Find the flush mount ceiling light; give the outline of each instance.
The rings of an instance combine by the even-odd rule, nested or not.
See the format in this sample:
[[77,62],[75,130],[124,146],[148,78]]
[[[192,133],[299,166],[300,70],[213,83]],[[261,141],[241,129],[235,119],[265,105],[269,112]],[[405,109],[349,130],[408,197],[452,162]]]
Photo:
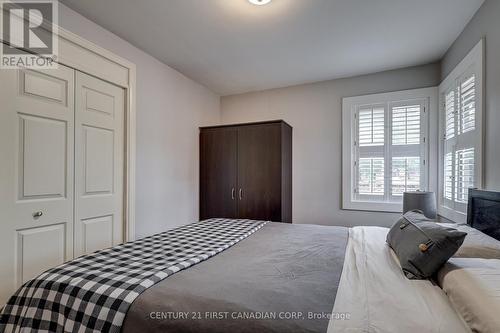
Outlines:
[[248,0],[251,4],[261,6],[261,5],[265,5],[271,2],[271,0]]

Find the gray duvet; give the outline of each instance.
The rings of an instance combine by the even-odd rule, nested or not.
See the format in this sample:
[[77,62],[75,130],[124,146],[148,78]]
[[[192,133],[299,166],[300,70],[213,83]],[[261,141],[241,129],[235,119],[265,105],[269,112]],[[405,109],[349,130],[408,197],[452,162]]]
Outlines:
[[122,332],[197,332],[201,333],[252,332],[326,332],[330,315],[332,311],[343,265],[348,233],[348,228],[327,226],[268,223],[259,231],[216,256],[167,278],[142,293],[130,307],[122,327]]

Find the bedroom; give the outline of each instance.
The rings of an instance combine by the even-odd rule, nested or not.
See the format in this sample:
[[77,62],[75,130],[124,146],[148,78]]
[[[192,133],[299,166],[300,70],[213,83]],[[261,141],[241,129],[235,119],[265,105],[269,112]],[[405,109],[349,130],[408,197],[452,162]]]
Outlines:
[[[59,1],[2,1],[2,57],[0,72],[0,245],[0,331],[10,332],[21,326],[27,331],[75,331],[93,328],[98,331],[233,332],[335,332],[354,331],[397,332],[498,331],[500,255],[498,193],[500,189],[500,130],[500,64],[500,2],[495,0],[372,1],[362,0],[276,0],[253,3],[248,0],[147,0],[67,0]],[[411,219],[444,237],[458,237],[441,259],[426,257],[436,249],[425,240],[407,239],[399,245],[386,235]],[[428,274],[407,270],[404,255],[425,256],[424,264],[440,264]],[[71,282],[44,287],[65,289],[54,293],[48,289],[26,291],[25,284],[47,282],[55,277]],[[98,275],[114,274],[135,293],[120,293]],[[402,219],[403,210],[422,209],[433,223],[411,213]],[[31,292],[30,304],[14,305],[22,292]],[[75,268],[85,258],[97,265]],[[146,279],[131,276],[139,268]],[[212,218],[230,219],[202,223],[198,221]],[[45,63],[29,64],[32,59],[46,59]],[[353,259],[366,256],[365,266]],[[119,304],[119,309],[94,302]],[[113,263],[115,250],[121,263]],[[55,274],[54,267],[66,268]]]

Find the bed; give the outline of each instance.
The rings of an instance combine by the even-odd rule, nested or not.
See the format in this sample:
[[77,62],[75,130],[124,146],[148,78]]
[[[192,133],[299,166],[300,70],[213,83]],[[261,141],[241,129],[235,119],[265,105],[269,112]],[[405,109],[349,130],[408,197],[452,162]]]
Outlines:
[[[461,285],[461,274],[457,277],[449,274],[481,267],[495,273],[500,258],[486,259],[468,258],[466,263],[457,261],[452,269],[444,267],[437,280],[409,280],[403,275],[397,258],[384,241],[389,228],[375,227],[343,227],[285,224],[262,221],[214,219],[179,228],[79,258],[44,273],[20,288],[3,309],[0,319],[0,332],[14,332],[18,330],[56,332],[74,331],[141,332],[412,332],[470,332],[480,318],[465,313],[457,302],[462,292],[454,285]],[[496,210],[500,205],[500,196],[480,191],[471,191],[470,215],[482,217],[469,219],[469,225],[496,236]],[[496,327],[495,319],[487,318],[488,325],[479,326],[485,333]],[[492,309],[495,309],[495,292],[487,292],[491,297]],[[483,288],[497,288],[494,279]]]

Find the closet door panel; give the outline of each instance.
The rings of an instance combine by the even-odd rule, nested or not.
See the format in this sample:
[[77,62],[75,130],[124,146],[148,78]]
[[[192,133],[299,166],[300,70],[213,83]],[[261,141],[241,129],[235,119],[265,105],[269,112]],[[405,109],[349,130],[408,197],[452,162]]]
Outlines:
[[203,220],[209,218],[237,218],[237,130],[233,128],[223,128],[221,129],[214,129],[202,130],[200,134],[200,219]]
[[67,160],[66,151],[68,142],[67,123],[64,121],[39,117],[35,117],[30,115],[20,115],[20,122],[20,171],[21,199],[36,199],[41,197],[50,198],[63,198],[66,193],[66,184],[68,180],[65,173]]
[[238,131],[238,214],[240,218],[269,220],[274,221],[281,221],[281,134],[280,123],[276,124],[267,124],[247,126],[241,126]]
[[21,69],[0,71],[0,103],[2,107],[0,114],[0,252],[0,307],[7,299],[22,283],[49,268],[73,258],[73,214],[74,126],[74,70],[59,64],[58,69],[43,70]]
[[123,202],[124,148],[124,90],[118,87],[77,71],[76,78],[75,149],[75,255],[81,255],[122,243],[123,239]]
[[113,242],[113,215],[100,217],[81,220],[82,225],[82,229],[81,236],[83,239],[82,245],[84,253],[90,253],[110,246]]
[[36,227],[17,231],[17,255],[19,259],[17,270],[19,280],[19,284],[25,283],[47,269],[58,265],[65,261],[66,257],[65,242],[65,224],[57,224],[46,226]]
[[114,131],[108,129],[104,129],[82,125],[84,139],[82,143],[83,145],[82,149],[85,156],[85,165],[83,166],[85,183],[84,185],[85,189],[84,192],[86,195],[99,194],[112,194],[113,190],[114,156]]

